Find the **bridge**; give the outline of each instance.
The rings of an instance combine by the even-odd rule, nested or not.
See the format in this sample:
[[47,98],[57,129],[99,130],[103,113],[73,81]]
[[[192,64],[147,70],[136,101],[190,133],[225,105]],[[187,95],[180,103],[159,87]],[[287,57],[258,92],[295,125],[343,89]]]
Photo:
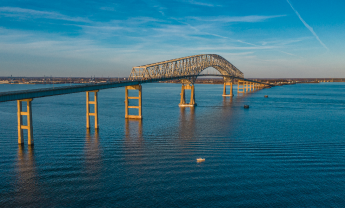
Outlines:
[[[18,138],[18,144],[24,144],[23,129],[27,130],[28,145],[34,145],[33,135],[32,114],[32,102],[34,98],[37,98],[75,93],[86,92],[86,128],[90,130],[90,117],[94,117],[94,128],[98,130],[98,91],[111,88],[125,87],[125,119],[142,119],[142,84],[162,81],[175,80],[179,80],[182,84],[181,92],[180,107],[196,107],[194,83],[198,76],[218,76],[223,77],[224,83],[223,92],[222,96],[233,96],[233,85],[235,80],[237,80],[237,93],[244,93],[267,87],[270,85],[252,80],[245,79],[243,73],[228,61],[219,55],[213,54],[202,54],[179,58],[156,63],[133,67],[129,77],[128,81],[122,81],[106,83],[86,84],[71,86],[58,87],[28,90],[4,92],[0,93],[0,102],[17,101]],[[221,73],[219,74],[201,74],[201,72],[211,66]],[[132,97],[128,96],[128,90],[138,90],[138,97]],[[190,100],[187,104],[185,97],[185,90],[191,90]],[[129,106],[129,102],[132,98],[138,100],[138,106]],[[138,115],[129,115],[129,109],[138,109]],[[23,116],[26,116],[27,125],[23,125]],[[23,111],[22,103],[26,103],[26,112]],[[230,89],[229,94],[225,93],[228,85]],[[90,100],[91,93],[93,93],[93,99]]]

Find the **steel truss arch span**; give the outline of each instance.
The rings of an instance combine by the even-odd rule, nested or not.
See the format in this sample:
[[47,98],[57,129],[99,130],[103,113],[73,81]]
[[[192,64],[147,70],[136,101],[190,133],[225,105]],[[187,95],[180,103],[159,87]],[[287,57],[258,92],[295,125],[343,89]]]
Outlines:
[[222,75],[231,76],[240,78],[244,78],[243,73],[228,61],[222,57],[216,54],[200,54],[202,55],[197,55],[179,58],[156,63],[139,66],[132,69],[129,79],[133,80],[154,79],[169,78],[185,76],[190,76],[194,75],[197,76],[204,70],[209,67],[212,67],[219,71]]

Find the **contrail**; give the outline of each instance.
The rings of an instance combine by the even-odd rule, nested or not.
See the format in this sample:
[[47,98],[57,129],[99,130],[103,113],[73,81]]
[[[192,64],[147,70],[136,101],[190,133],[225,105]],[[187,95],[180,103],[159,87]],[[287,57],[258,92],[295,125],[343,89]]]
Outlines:
[[289,0],[287,0],[287,1],[296,14],[305,26],[315,37],[320,43],[320,44],[328,50],[329,50],[327,46],[323,43],[314,31],[312,27],[307,24],[303,19],[298,12],[292,5]]

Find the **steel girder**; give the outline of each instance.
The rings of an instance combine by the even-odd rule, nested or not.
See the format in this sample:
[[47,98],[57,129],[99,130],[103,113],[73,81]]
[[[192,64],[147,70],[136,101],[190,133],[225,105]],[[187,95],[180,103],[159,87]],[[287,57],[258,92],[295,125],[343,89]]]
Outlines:
[[243,73],[228,61],[222,57],[218,55],[214,54],[200,54],[202,55],[197,55],[179,58],[151,64],[135,67],[134,66],[128,79],[134,80],[151,79],[169,78],[194,75],[197,76],[205,69],[209,67],[212,67],[219,71],[223,75],[244,78]]

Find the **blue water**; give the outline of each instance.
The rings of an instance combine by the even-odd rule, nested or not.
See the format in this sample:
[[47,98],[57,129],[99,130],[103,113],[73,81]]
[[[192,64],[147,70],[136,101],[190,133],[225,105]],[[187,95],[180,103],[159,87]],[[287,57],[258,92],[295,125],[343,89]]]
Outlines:
[[[276,87],[230,98],[222,98],[222,85],[195,85],[197,108],[178,108],[180,84],[143,84],[143,121],[124,120],[124,88],[104,90],[99,92],[99,131],[86,132],[86,113],[85,93],[74,94],[34,99],[32,103],[35,146],[29,148],[25,139],[25,146],[17,146],[17,109],[16,102],[0,103],[0,207],[82,207],[86,206],[119,207],[345,207],[345,138],[344,134],[345,112],[345,83],[302,84]],[[49,87],[48,85],[0,85],[0,91],[5,91]],[[204,163],[195,162],[200,156],[206,159]],[[250,105],[250,109],[243,109],[244,104]]]

